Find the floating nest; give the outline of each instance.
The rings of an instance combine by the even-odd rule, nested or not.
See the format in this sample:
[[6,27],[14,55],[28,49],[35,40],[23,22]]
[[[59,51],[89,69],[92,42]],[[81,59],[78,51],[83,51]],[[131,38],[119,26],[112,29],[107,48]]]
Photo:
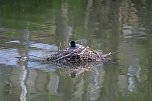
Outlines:
[[88,47],[80,47],[82,48],[72,49],[67,48],[69,49],[67,49],[58,51],[51,55],[45,58],[44,61],[46,63],[54,63],[66,65],[76,65],[80,66],[80,65],[82,66],[88,64],[86,63],[95,62],[108,62],[109,60],[109,58],[108,58],[111,53],[107,54],[104,54],[100,51],[96,51]]
[[[56,65],[57,68],[58,66],[59,71],[64,72],[68,74],[72,77],[76,77],[74,76],[81,74],[82,72],[91,70],[96,65],[109,62],[110,58],[109,56],[114,53],[103,54],[102,51],[98,51],[94,50],[87,46],[88,47],[81,46],[83,45],[75,44],[75,41],[74,44],[70,43],[70,46],[67,48],[63,50],[60,50],[54,53],[52,53],[49,55],[42,57],[30,55],[30,58],[28,58],[28,61],[37,62],[44,64],[49,64],[49,66],[52,65],[50,66]],[[20,57],[15,57],[22,61],[27,61],[27,57],[22,56]]]
[[[43,64],[45,64],[56,65],[59,69],[60,71],[64,71],[69,74],[72,76],[70,77],[74,77],[78,74],[80,74],[84,71],[88,71],[92,69],[95,65],[109,62],[110,58],[109,56],[114,53],[103,54],[102,51],[98,51],[94,50],[87,46],[88,47],[81,46],[83,45],[75,44],[75,42],[73,46],[72,43],[69,47],[63,50],[60,50],[56,52],[52,53],[49,55],[43,57],[33,56],[32,55],[30,59],[27,60],[32,61],[34,61],[39,62]],[[24,57],[15,57],[18,58],[24,61]]]

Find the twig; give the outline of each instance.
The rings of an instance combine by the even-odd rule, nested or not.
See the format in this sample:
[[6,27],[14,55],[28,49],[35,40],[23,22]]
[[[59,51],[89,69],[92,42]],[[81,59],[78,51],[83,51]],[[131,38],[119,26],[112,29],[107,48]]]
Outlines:
[[111,54],[111,52],[102,56],[104,57],[104,58],[114,54],[120,53],[118,52],[112,52]]

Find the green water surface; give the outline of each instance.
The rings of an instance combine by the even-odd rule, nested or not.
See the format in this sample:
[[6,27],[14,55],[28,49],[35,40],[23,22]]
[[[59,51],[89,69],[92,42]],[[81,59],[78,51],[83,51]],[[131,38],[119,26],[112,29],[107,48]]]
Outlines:
[[[152,101],[152,5],[152,0],[1,0],[0,3],[0,101]],[[49,52],[58,50],[60,45],[63,50],[71,40],[77,40],[84,45],[92,48],[96,50],[101,50],[105,53],[114,52],[119,52],[111,56],[112,62],[107,64],[103,64],[95,65],[93,69],[89,71],[85,71],[77,74],[75,78],[72,78],[66,70],[61,70],[52,65],[44,65],[40,63],[32,61],[32,62],[17,59],[14,57],[23,56],[29,57],[32,56],[46,56]]]

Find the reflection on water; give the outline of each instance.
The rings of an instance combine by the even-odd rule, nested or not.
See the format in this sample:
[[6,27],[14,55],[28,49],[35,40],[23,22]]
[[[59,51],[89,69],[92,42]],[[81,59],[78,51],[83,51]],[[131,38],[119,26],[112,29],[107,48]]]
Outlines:
[[[102,101],[152,101],[152,83],[151,74],[152,70],[151,68],[152,64],[151,61],[152,50],[151,19],[152,13],[151,0],[91,0],[48,0],[38,1],[32,0],[20,1],[17,0],[13,1],[0,1],[0,82],[0,98],[4,101],[27,101],[32,100],[43,101],[41,100],[50,101]],[[36,58],[45,56],[61,48],[65,48],[70,40],[77,40],[85,45],[97,50],[103,50],[104,53],[115,52],[120,52],[112,56],[112,63],[106,64],[91,65],[91,69],[85,71],[85,68],[73,69],[75,67],[59,68],[53,64],[47,65],[43,64],[38,61],[26,61],[30,58]],[[24,56],[28,59],[17,59],[18,56]]]
[[132,92],[132,91],[136,91],[137,88],[135,87],[137,87],[136,84],[137,83],[140,81],[140,75],[141,67],[138,65],[130,65],[128,68],[128,90]]

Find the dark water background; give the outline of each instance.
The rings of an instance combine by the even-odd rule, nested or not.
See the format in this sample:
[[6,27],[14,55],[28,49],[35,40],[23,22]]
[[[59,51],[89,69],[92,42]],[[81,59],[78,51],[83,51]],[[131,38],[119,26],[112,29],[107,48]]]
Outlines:
[[[0,101],[152,101],[152,5],[152,0],[2,0],[0,2]],[[18,56],[42,56],[46,55],[51,51],[57,51],[61,42],[63,49],[70,40],[80,40],[85,45],[97,50],[103,50],[104,53],[113,52],[119,52],[118,54],[114,54],[112,57],[113,62],[107,65],[100,65],[94,66],[94,69],[81,73],[74,78],[70,77],[66,71],[61,71],[52,66],[43,65],[37,62],[33,62],[21,61],[15,58]]]

